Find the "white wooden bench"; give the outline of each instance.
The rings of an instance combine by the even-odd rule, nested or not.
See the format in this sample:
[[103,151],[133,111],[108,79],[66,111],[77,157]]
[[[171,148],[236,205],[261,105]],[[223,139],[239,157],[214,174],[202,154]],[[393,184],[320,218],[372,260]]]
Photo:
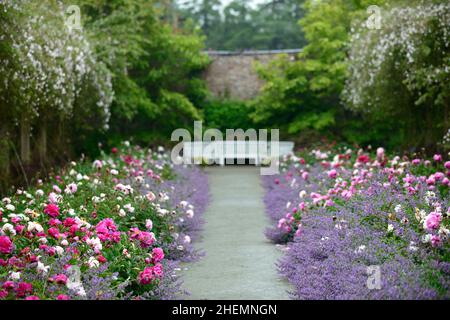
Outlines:
[[[265,142],[251,141],[215,141],[209,142],[196,141],[192,142],[183,142],[183,155],[184,163],[192,163],[199,164],[203,162],[210,164],[216,163],[221,165],[230,164],[234,164],[236,159],[238,164],[244,164],[247,158],[251,164],[258,166],[268,160],[275,160],[275,159],[293,152],[294,143],[289,141],[281,141],[272,145],[270,141]],[[272,150],[272,148],[277,148],[278,143],[278,150]]]

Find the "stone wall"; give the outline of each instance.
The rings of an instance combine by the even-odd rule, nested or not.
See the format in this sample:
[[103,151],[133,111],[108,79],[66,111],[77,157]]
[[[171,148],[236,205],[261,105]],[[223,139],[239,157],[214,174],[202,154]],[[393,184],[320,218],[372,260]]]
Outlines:
[[204,78],[213,96],[221,98],[228,98],[240,100],[247,100],[256,96],[264,83],[258,76],[254,68],[255,61],[266,64],[280,54],[287,54],[295,59],[296,54],[301,51],[298,49],[290,50],[256,51],[231,52],[223,51],[207,51],[212,61],[204,74]]

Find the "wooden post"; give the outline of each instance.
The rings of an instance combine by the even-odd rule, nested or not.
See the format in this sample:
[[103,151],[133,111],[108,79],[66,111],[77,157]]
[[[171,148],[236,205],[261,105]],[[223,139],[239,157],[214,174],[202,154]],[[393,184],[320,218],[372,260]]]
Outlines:
[[0,130],[0,178],[1,176],[0,183],[0,192],[4,192],[7,188],[9,183],[10,175],[10,155],[9,153],[10,149],[8,141],[8,137],[5,131],[6,130]]
[[29,164],[31,160],[30,143],[31,127],[29,118],[25,115],[21,115],[20,130],[20,134],[21,160],[25,165]]
[[45,122],[45,117],[43,123],[41,123],[39,135],[38,145],[39,149],[39,154],[41,165],[45,165],[47,158],[47,125]]

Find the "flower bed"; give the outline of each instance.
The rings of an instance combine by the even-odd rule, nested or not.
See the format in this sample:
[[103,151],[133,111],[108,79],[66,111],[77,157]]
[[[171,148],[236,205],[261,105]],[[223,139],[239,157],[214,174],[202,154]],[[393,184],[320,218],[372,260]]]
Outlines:
[[448,299],[450,295],[449,217],[450,211],[449,181],[450,175],[450,161],[444,162],[442,155],[435,155],[433,160],[413,159],[394,157],[389,159],[381,147],[375,154],[362,150],[356,151],[344,148],[323,152],[319,150],[304,152],[299,157],[291,156],[284,159],[281,174],[276,177],[265,177],[264,181],[267,191],[265,201],[268,214],[276,226],[267,230],[266,235],[275,243],[287,243],[287,252],[278,264],[279,272],[286,277],[295,289],[291,296],[296,299]]
[[206,176],[199,168],[174,166],[161,148],[158,152],[132,147],[127,143],[119,150],[114,148],[109,156],[104,154],[92,163],[85,160],[74,162],[57,174],[52,174],[47,182],[38,181],[38,185],[28,190],[18,189],[14,195],[3,199],[0,207],[0,299],[170,299],[181,295],[180,280],[176,274],[178,261],[194,260],[197,255],[191,244],[202,223],[201,217],[208,200],[208,188]]

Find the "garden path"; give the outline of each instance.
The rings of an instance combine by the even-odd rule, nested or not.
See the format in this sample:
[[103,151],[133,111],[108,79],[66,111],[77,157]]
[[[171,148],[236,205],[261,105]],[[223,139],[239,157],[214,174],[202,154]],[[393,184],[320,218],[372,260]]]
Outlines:
[[206,222],[200,239],[196,246],[207,253],[200,261],[184,265],[185,269],[183,273],[184,288],[190,292],[189,299],[287,299],[289,287],[288,283],[277,275],[275,263],[282,253],[264,237],[264,228],[270,224],[265,214],[263,200],[264,192],[261,182],[259,168],[250,166],[227,166],[225,167],[209,167],[205,170],[208,172],[211,196],[211,202],[204,216]]

